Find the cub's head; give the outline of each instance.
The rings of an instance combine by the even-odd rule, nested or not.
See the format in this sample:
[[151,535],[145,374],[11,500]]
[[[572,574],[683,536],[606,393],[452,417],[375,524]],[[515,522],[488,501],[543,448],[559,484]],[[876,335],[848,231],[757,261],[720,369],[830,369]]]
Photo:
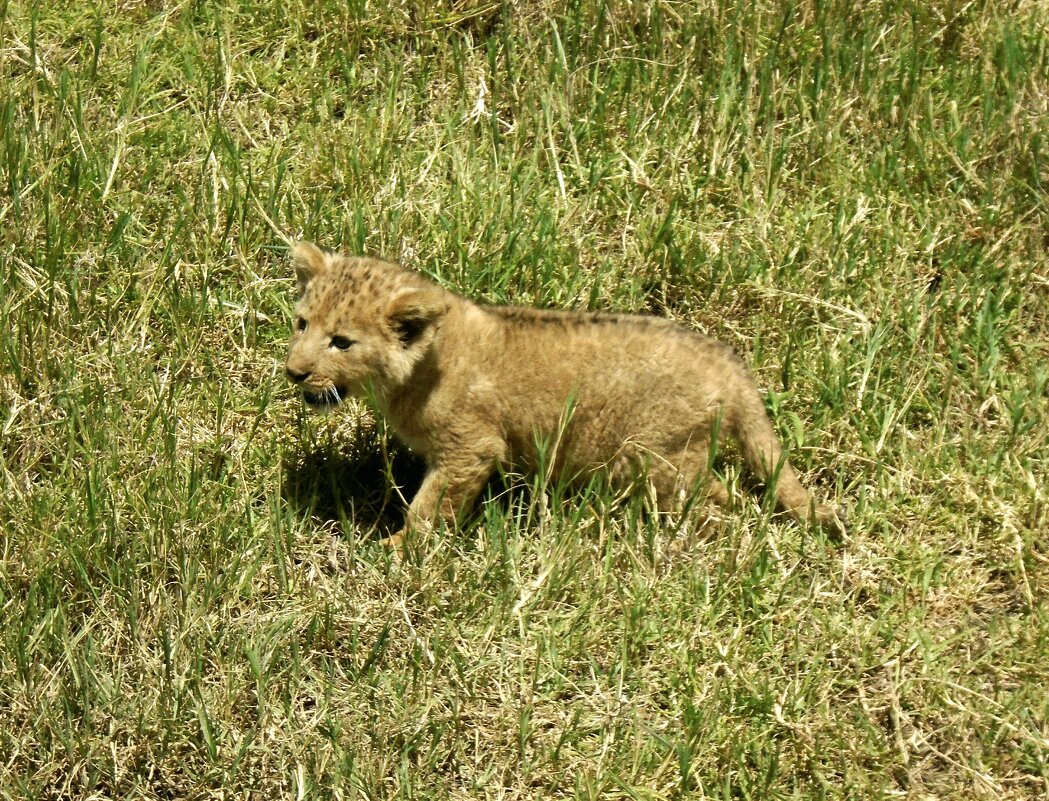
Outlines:
[[285,366],[288,378],[302,389],[304,401],[312,408],[320,410],[339,404],[346,396],[362,396],[370,389],[384,395],[404,385],[429,349],[449,305],[450,294],[407,268],[373,259],[348,257],[325,252],[306,242],[295,245],[292,254],[297,279],[298,299]]

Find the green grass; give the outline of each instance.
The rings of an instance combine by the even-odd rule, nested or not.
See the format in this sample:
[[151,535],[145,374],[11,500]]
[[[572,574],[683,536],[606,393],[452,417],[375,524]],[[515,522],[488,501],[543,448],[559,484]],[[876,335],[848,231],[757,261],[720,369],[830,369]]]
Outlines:
[[[1049,797],[1049,477],[1049,13],[1043,3],[518,1],[43,3],[0,1],[0,796],[13,799],[114,798],[1032,799]],[[719,467],[740,501],[712,536],[680,536],[596,490],[571,495],[518,480],[494,488],[472,527],[438,534],[400,567],[373,541],[392,524],[419,471],[361,408],[326,418],[307,418],[281,372],[292,290],[286,243],[291,237],[402,260],[479,300],[664,313],[727,340],[750,360],[805,481],[850,511],[852,535],[840,545],[778,518],[731,459]]]

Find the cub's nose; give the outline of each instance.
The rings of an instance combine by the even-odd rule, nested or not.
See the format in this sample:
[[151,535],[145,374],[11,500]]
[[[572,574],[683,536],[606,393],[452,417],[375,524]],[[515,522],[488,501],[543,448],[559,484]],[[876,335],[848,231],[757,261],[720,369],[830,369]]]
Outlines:
[[286,372],[289,379],[296,384],[300,384],[306,380],[312,374],[309,372],[298,372],[289,367],[286,367]]

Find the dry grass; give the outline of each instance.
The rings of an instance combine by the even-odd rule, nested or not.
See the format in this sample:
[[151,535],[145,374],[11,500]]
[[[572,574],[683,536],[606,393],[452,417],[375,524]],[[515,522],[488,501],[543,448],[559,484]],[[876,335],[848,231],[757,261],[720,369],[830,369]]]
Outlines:
[[[1049,797],[1049,660],[1047,506],[1049,339],[1049,16],[1039,3],[945,3],[509,2],[0,4],[0,524],[0,795],[12,798],[816,798],[1015,799]],[[728,340],[751,360],[805,479],[850,508],[853,536],[838,546],[776,518],[728,460],[722,470],[742,502],[710,538],[659,530],[635,502],[617,505],[598,490],[571,495],[513,480],[494,488],[472,527],[439,535],[400,567],[376,546],[419,474],[363,409],[338,418],[308,419],[280,373],[291,283],[285,241],[295,236],[404,260],[479,299],[666,313]]]

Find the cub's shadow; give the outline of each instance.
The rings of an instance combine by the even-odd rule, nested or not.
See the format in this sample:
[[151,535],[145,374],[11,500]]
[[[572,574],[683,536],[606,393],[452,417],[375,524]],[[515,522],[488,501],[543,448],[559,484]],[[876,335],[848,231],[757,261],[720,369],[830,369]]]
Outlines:
[[300,514],[313,515],[342,529],[347,521],[364,534],[374,533],[375,538],[387,537],[404,524],[406,501],[413,497],[421,484],[425,469],[425,462],[391,440],[385,439],[375,425],[362,425],[349,436],[330,437],[325,441],[305,442],[285,452],[283,463],[285,479],[283,486],[283,498]]
[[[348,433],[323,435],[316,438],[305,436],[294,446],[285,450],[282,460],[284,476],[282,496],[298,515],[312,516],[345,533],[348,526],[367,538],[383,539],[403,527],[408,502],[414,497],[422,482],[425,471],[425,462],[389,437],[375,423],[363,423]],[[534,489],[519,476],[502,474],[497,471],[488,482],[472,512],[462,523],[467,526],[477,523],[484,503],[495,501],[508,510],[527,508],[533,499]],[[589,491],[582,487],[560,487],[553,495],[562,502],[586,503],[595,494],[608,500],[610,494],[598,485]],[[736,504],[749,495],[763,496],[764,486],[745,473],[738,480]],[[714,463],[715,474],[724,475],[725,453],[719,452]],[[728,446],[729,463],[735,463],[734,447]]]
[[[333,525],[341,533],[348,524],[367,538],[382,539],[401,529],[405,521],[407,504],[413,499],[421,484],[425,473],[425,462],[388,436],[375,424],[363,424],[347,435],[334,435],[310,441],[305,436],[298,445],[285,451],[282,461],[284,476],[282,497],[300,515],[308,515]],[[526,505],[531,497],[530,488],[516,477],[496,471],[487,483],[478,501],[462,521],[465,528],[479,521],[484,503],[494,500],[506,508]]]

